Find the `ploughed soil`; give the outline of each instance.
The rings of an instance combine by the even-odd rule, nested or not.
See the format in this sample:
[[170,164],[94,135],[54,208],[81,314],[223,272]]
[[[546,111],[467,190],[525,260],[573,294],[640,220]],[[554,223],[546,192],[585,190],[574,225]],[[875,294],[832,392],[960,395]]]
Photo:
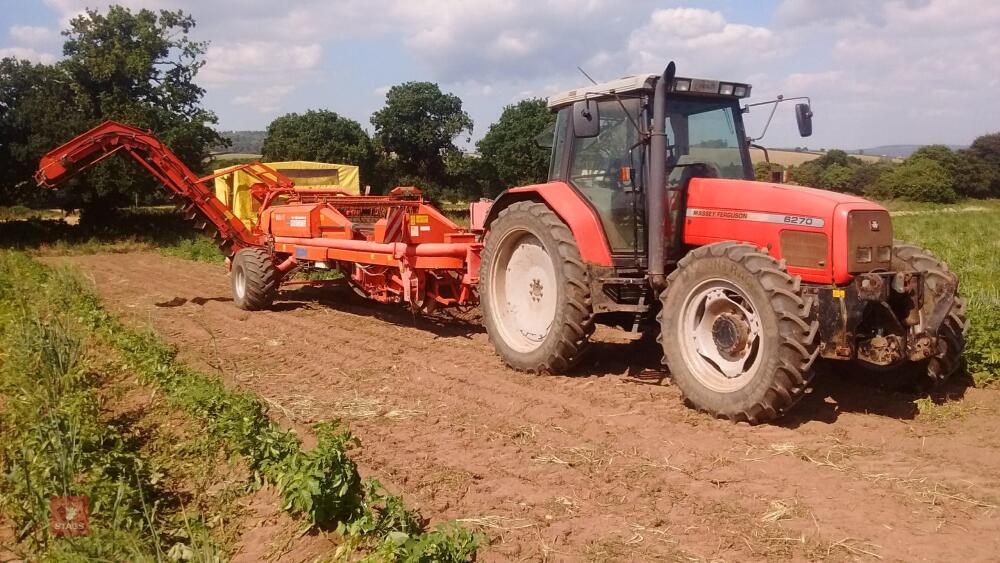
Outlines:
[[[850,366],[835,366],[789,416],[775,424],[752,427],[714,419],[685,407],[660,362],[661,353],[652,342],[627,343],[615,331],[599,329],[589,355],[570,376],[536,376],[508,370],[498,359],[474,313],[439,313],[432,317],[414,316],[404,308],[366,302],[342,286],[284,291],[272,311],[249,313],[235,308],[224,267],[143,253],[49,259],[77,265],[93,282],[107,307],[137,326],[148,326],[179,348],[182,361],[222,373],[229,384],[252,390],[269,402],[277,419],[308,435],[310,423],[334,417],[344,419],[363,444],[353,453],[364,474],[377,477],[434,523],[454,519],[483,530],[492,540],[479,554],[483,561],[808,560],[995,561],[1000,551],[1000,392],[953,385],[937,398],[944,403],[919,414],[914,397],[851,381]],[[270,551],[287,560],[307,560],[332,554],[284,548]],[[309,540],[286,534],[280,542]]]

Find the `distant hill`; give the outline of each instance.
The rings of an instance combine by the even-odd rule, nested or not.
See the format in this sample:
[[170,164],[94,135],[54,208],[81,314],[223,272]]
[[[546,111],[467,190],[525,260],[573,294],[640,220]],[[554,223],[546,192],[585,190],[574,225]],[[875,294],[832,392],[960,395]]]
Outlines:
[[[768,155],[772,164],[777,164],[783,166],[797,166],[820,157],[826,153],[818,151],[814,151],[776,148],[772,148],[768,150]],[[850,153],[866,162],[879,162],[883,157],[876,154],[869,154],[866,150],[865,154]],[[751,148],[750,151],[752,163],[756,163],[765,161],[764,152],[755,148]]]
[[219,146],[211,148],[211,153],[215,154],[230,153],[241,153],[260,154],[266,133],[265,131],[221,131],[220,134],[224,137],[230,139],[232,144],[229,147]]
[[[921,147],[927,145],[917,145],[903,144],[901,145],[886,145],[852,151],[846,151],[851,154],[858,154],[882,156],[897,158],[907,158],[914,152]],[[953,150],[957,150],[967,148],[967,146],[961,145],[946,145]]]

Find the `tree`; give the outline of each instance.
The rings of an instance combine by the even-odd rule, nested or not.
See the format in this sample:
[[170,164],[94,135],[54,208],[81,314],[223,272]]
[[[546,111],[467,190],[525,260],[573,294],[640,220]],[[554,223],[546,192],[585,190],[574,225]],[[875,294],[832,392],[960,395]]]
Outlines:
[[864,193],[871,186],[875,185],[881,176],[892,169],[892,164],[888,162],[883,162],[866,162],[851,169],[851,176],[847,190],[848,192],[859,195]]
[[799,185],[810,187],[820,187],[820,176],[823,170],[821,167],[815,164],[815,160],[801,164],[791,170],[791,177],[793,182]]
[[874,186],[866,191],[866,195],[878,199],[887,199],[900,198],[918,201],[946,203],[953,202],[959,197],[953,188],[953,182],[944,166],[933,160],[926,158],[908,159],[908,160],[888,173],[882,175]]
[[981,136],[974,140],[969,149],[969,153],[974,156],[986,166],[986,174],[990,183],[989,196],[994,197],[1000,197],[1000,132]]
[[450,151],[444,158],[446,177],[446,187],[442,195],[450,201],[470,201],[485,197],[492,197],[496,195],[497,187],[500,183],[496,176],[495,168],[483,158],[477,155],[455,151]]
[[969,149],[973,154],[991,166],[1000,169],[1000,132],[981,136],[974,140]]
[[[204,91],[194,83],[206,45],[187,38],[195,20],[181,12],[140,10],[134,13],[122,6],[112,6],[103,14],[91,9],[70,21],[63,50],[65,58],[54,65],[5,62],[0,70],[0,105],[5,106],[2,124],[9,145],[3,148],[22,182],[27,181],[41,154],[78,133],[105,120],[114,119],[154,131],[189,167],[198,169],[209,147],[223,140],[209,125],[217,122],[215,115],[200,106]],[[97,165],[84,181],[71,182],[64,191],[64,206],[85,207],[84,221],[93,215],[90,211],[133,202],[136,196],[145,202],[163,200],[154,180],[140,168],[121,159],[109,159]]]
[[534,98],[524,100],[514,105],[506,106],[497,122],[490,126],[489,130],[477,144],[478,148],[486,162],[493,167],[500,182],[499,189],[542,182],[547,178],[549,163],[550,150],[539,146],[535,138],[555,122],[555,115],[549,111],[544,99]]
[[268,126],[262,149],[263,159],[272,161],[291,160],[304,160],[357,165],[361,168],[362,182],[369,182],[375,163],[375,155],[372,142],[368,135],[356,121],[341,116],[334,112],[326,110],[310,110],[302,114],[292,113],[277,118]]
[[66,199],[65,188],[56,193],[32,189],[31,177],[37,166],[39,157],[59,143],[82,131],[87,123],[85,116],[71,103],[75,92],[64,73],[55,67],[7,58],[0,61],[0,205],[60,206]]
[[385,106],[372,115],[371,122],[375,128],[375,137],[386,150],[396,155],[407,173],[424,175],[437,180],[443,175],[443,154],[450,149],[454,150],[453,139],[463,131],[472,133],[473,121],[462,108],[462,100],[455,95],[442,93],[437,84],[426,82],[409,82],[392,87],[387,93]]
[[815,165],[824,170],[830,166],[836,164],[847,167],[862,163],[861,159],[854,157],[848,155],[845,151],[837,149],[831,149],[821,156],[811,161]]
[[[208,153],[208,148],[222,141],[221,137],[207,125],[217,123],[216,115],[200,106],[204,91],[193,81],[201,66],[207,44],[193,41],[187,36],[196,24],[193,18],[180,11],[154,11],[143,9],[134,13],[122,6],[110,6],[105,14],[91,9],[70,21],[63,50],[65,59],[58,64],[71,79],[77,92],[75,103],[85,114],[92,125],[108,119],[120,120],[134,126],[151,130],[189,167],[197,168]],[[128,202],[133,194],[148,194],[157,183],[146,174],[135,174],[134,166],[127,167],[121,160],[109,160],[97,166],[82,185],[89,188],[81,197],[83,205],[104,206]]]
[[851,167],[838,163],[834,163],[827,167],[820,175],[820,187],[829,190],[840,192],[844,192],[849,190],[853,173]]
[[911,154],[908,160],[926,159],[939,163],[947,172],[952,182],[952,187],[958,195],[965,197],[988,197],[990,190],[990,185],[993,179],[989,166],[972,151],[953,151],[945,145],[926,145],[918,149]]
[[762,182],[773,182],[773,172],[782,170],[780,166],[766,161],[760,161],[755,163],[753,168],[754,172],[755,180]]

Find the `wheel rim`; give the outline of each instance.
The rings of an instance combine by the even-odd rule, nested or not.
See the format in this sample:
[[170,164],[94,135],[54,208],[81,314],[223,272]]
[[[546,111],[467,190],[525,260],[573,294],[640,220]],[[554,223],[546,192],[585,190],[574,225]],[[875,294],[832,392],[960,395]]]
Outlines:
[[692,368],[692,373],[704,385],[715,392],[733,392],[746,386],[754,377],[762,361],[761,340],[761,321],[756,309],[744,291],[727,280],[711,279],[701,283],[690,292],[684,302],[678,333],[685,362]]
[[239,267],[234,270],[234,290],[238,299],[244,299],[246,292],[246,280],[245,273],[242,267]]
[[541,346],[549,332],[555,316],[559,290],[553,261],[539,239],[526,230],[512,230],[504,235],[499,244],[497,256],[492,265],[490,295],[496,319],[496,326],[504,342],[517,352],[526,353],[534,351]]

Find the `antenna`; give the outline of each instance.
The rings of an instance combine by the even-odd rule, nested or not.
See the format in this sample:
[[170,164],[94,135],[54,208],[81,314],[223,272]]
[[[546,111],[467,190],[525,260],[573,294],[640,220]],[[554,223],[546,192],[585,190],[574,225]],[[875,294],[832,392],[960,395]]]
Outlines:
[[598,83],[585,71],[579,66],[576,66],[577,70],[585,76],[592,84],[597,85]]

